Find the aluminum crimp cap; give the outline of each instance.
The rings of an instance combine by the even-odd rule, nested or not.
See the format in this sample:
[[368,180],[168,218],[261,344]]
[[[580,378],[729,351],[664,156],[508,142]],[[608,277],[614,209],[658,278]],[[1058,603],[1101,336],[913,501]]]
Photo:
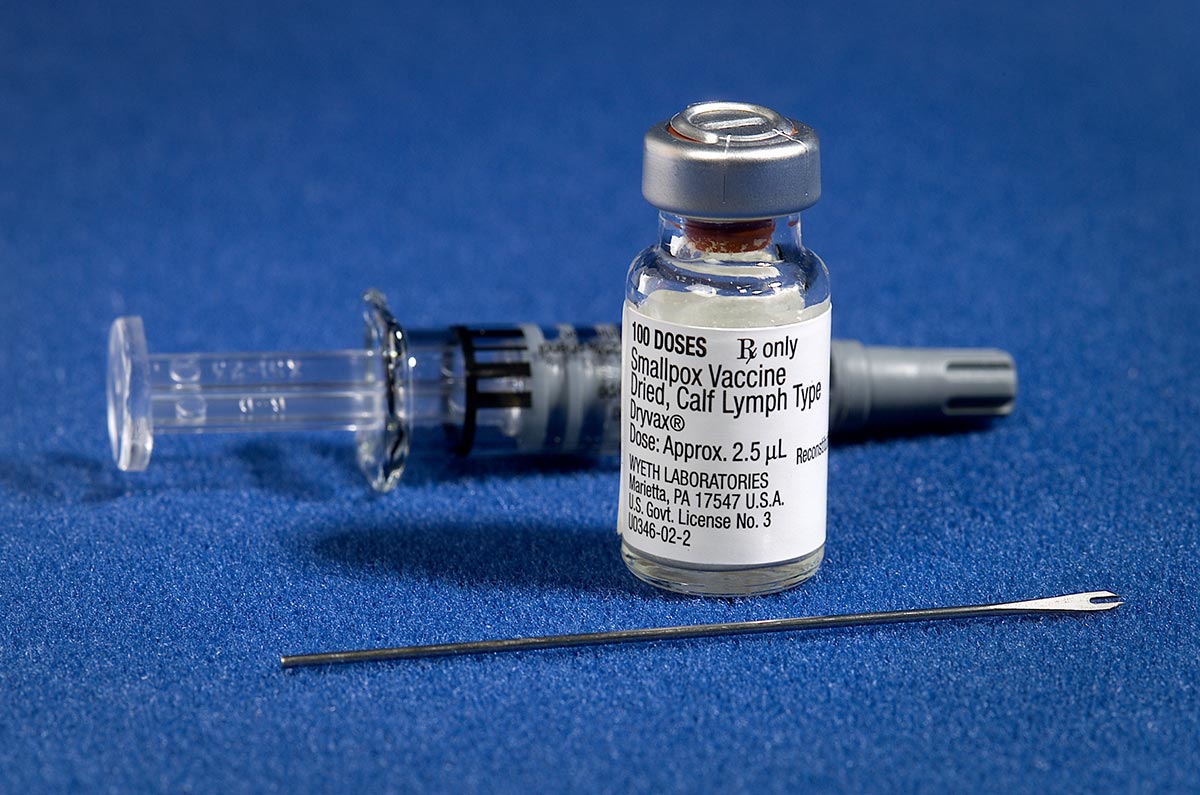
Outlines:
[[798,212],[815,204],[820,195],[819,140],[814,130],[761,105],[737,102],[711,101],[691,104],[671,119],[653,126],[645,134],[642,189],[645,199],[661,210],[686,217],[714,220],[741,220],[777,217]]

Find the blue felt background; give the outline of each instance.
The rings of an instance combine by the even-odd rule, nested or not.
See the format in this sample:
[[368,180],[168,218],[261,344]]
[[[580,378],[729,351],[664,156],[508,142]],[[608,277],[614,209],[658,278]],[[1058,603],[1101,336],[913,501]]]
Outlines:
[[[1200,785],[1198,533],[1200,296],[1200,77],[1194,4],[859,5],[690,3],[671,10],[628,4],[400,6],[203,3],[0,5],[0,789],[275,791],[316,788],[691,791],[708,788],[790,790],[1195,791]],[[386,288],[403,322],[617,320],[627,261],[655,236],[655,216],[638,194],[641,132],[689,101],[716,96],[762,101],[812,124],[822,135],[825,196],[805,217],[805,239],[831,266],[838,335],[891,344],[996,345],[1014,352],[1022,378],[1017,413],[984,433],[867,441],[831,451],[828,560],[815,581],[776,598],[708,601],[667,596],[634,582],[617,558],[613,468],[469,467],[374,498],[355,471],[347,437],[162,439],[148,473],[124,477],[111,465],[103,423],[103,339],[114,315],[141,313],[154,351],[348,347],[360,339],[357,293],[368,284]],[[279,652],[1003,600],[1104,587],[1126,596],[1126,607],[1094,618],[943,624],[281,673]]]

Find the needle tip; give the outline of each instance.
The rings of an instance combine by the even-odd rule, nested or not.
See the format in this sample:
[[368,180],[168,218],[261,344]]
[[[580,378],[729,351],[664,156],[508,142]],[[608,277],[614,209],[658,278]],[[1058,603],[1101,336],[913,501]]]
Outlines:
[[[1109,610],[1114,609],[1124,603],[1117,594],[1107,591],[1102,591],[1089,594],[1090,609],[1095,610]],[[1100,599],[1114,599],[1118,601],[1095,601]]]

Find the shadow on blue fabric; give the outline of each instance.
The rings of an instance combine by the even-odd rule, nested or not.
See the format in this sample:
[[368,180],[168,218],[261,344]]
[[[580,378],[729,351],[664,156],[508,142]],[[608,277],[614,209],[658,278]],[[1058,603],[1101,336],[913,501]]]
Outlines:
[[[520,587],[570,587],[645,594],[647,590],[630,577],[615,551],[615,545],[602,542],[612,535],[610,527],[566,528],[549,523],[499,522],[484,525],[434,521],[409,523],[396,526],[331,524],[297,532],[293,552],[307,563],[316,560],[329,574],[394,580],[399,576],[417,575],[420,579],[503,588]],[[537,564],[528,563],[535,548]]]

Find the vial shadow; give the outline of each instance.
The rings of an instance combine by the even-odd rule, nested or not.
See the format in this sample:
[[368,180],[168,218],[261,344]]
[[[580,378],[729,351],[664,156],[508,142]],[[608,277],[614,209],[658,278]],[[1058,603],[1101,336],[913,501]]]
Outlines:
[[617,539],[608,526],[587,527],[546,522],[509,522],[500,519],[473,523],[443,521],[403,523],[392,527],[376,524],[319,526],[297,538],[296,554],[335,576],[392,578],[403,576],[463,585],[477,584],[502,587],[564,588],[643,593],[629,575],[619,557]]

